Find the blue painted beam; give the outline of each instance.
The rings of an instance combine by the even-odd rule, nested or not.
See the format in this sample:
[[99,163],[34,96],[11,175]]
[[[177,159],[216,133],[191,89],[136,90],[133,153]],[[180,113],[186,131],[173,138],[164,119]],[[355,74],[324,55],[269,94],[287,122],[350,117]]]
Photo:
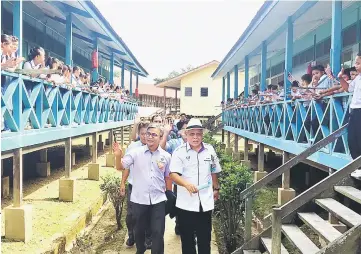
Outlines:
[[331,42],[331,57],[330,55],[331,62],[331,66],[332,72],[336,75],[338,74],[341,68],[341,64],[342,44],[342,1],[334,0],[332,2],[332,21]]
[[248,98],[249,94],[249,58],[250,57],[246,56],[244,61],[245,63],[245,71],[244,69],[245,75],[244,73],[245,78],[244,85],[245,83],[244,92],[244,97],[247,98]]
[[230,74],[231,73],[227,72],[227,99],[231,98],[230,85]]
[[288,79],[288,72],[292,73],[293,55],[293,26],[292,17],[289,17],[287,21],[286,44],[285,55],[285,60],[284,81],[284,94],[285,92],[284,100],[288,100],[289,96],[291,93],[291,83]]
[[65,8],[68,12],[74,13],[82,16],[86,18],[92,18],[92,17],[88,12],[83,10],[67,4],[63,2],[60,2]]
[[[114,52],[115,53],[119,54],[120,55],[126,55],[126,53],[122,51],[109,47],[109,50]],[[134,65],[132,62],[131,65]]]
[[234,68],[234,99],[238,98],[238,65],[235,65]]
[[260,91],[265,91],[266,89],[266,77],[267,71],[266,73],[267,61],[267,46],[266,41],[263,41],[261,45],[262,45],[261,58],[261,78],[260,87]]
[[[83,36],[78,34],[74,32],[73,31],[73,36],[86,42],[93,44],[94,42],[94,40]],[[92,46],[91,48],[93,48]]]
[[104,34],[93,31],[92,30],[92,35],[101,39],[107,40],[108,41],[112,41],[112,39],[108,36],[104,35]]
[[135,76],[136,76],[136,89],[138,89],[139,85],[139,77],[137,72]]
[[[55,21],[63,24],[66,25],[66,19],[58,18],[60,17],[54,16],[54,17],[47,14],[45,14],[46,17]],[[74,23],[73,26],[73,27],[80,30]]]
[[130,95],[131,97],[133,95],[133,91],[132,82],[133,71],[131,69],[130,74],[130,85],[129,89]]
[[110,84],[114,84],[114,52],[111,53],[110,66],[110,71],[109,76],[110,74],[109,80]]
[[72,14],[70,13],[69,12],[66,18],[66,46],[65,44],[66,49],[66,53],[65,60],[66,64],[72,66],[72,61],[73,43],[73,33],[72,18]]
[[125,76],[124,78],[125,72],[125,65],[124,61],[122,61],[121,74],[121,86],[123,90],[125,87],[124,80]]
[[[92,71],[92,81],[94,82],[98,80],[98,68],[93,68]],[[98,52],[98,40],[99,39],[95,38],[93,48],[94,51]]]
[[17,52],[19,57],[23,56],[22,55],[23,35],[22,37],[23,31],[23,15],[22,17],[23,11],[23,1],[21,0],[17,1],[14,1],[13,4],[13,35],[17,37],[19,41],[18,46],[18,50]]

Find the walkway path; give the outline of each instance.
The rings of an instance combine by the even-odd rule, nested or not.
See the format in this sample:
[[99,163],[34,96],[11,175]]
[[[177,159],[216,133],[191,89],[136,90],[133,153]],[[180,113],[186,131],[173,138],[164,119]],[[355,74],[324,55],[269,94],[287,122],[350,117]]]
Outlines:
[[[175,219],[170,219],[167,215],[166,219],[165,236],[165,249],[164,253],[167,254],[182,254],[181,250],[181,246],[180,237],[175,234],[174,230],[175,224]],[[218,249],[216,245],[215,238],[214,234],[212,234],[212,245],[211,250],[212,248],[211,254],[219,254]],[[124,243],[122,251],[119,253],[126,254],[134,254],[135,252],[135,247],[131,248],[126,248],[125,243]],[[150,250],[149,249],[146,253],[147,254],[151,254]],[[126,240],[128,238],[125,238],[125,242]]]

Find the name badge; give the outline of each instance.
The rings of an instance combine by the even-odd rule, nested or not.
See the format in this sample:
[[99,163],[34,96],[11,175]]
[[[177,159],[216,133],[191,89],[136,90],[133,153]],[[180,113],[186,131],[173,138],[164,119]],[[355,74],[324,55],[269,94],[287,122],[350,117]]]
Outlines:
[[211,161],[211,158],[205,158],[204,161]]

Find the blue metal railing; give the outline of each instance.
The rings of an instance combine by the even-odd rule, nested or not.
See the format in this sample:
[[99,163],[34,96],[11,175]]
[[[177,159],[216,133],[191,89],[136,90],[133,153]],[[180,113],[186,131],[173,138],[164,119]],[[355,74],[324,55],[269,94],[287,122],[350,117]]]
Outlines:
[[[86,92],[66,89],[58,86],[54,87],[51,83],[38,79],[19,74],[1,71],[1,77],[2,82],[1,111],[4,123],[10,132],[2,132],[2,151],[28,145],[39,143],[39,135],[48,134],[52,132],[60,137],[81,135],[131,124],[138,110],[137,103],[126,102],[122,103],[116,100],[101,97],[100,95]],[[26,136],[33,137],[24,143],[22,139],[14,140],[20,136]],[[43,142],[55,140],[54,137],[49,137]],[[20,142],[20,144],[14,144],[14,142]]]
[[[250,136],[254,135],[259,138],[266,139],[271,143],[273,141],[289,141],[300,147],[305,148],[322,139],[348,122],[349,108],[352,95],[347,93],[342,93],[319,100],[305,101],[303,100],[280,102],[238,108],[224,111],[224,120],[225,130],[228,126],[233,130],[237,130]],[[325,154],[348,157],[350,156],[348,147],[347,136],[346,134],[322,150]],[[279,142],[276,144],[285,144]]]

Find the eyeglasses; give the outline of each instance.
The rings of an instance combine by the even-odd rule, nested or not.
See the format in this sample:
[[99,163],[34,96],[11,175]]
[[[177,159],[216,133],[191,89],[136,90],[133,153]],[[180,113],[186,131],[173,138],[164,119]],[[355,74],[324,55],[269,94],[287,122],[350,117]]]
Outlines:
[[152,136],[150,137],[154,138],[158,137],[158,134],[149,132],[147,132],[146,135],[148,137]]
[[192,137],[197,137],[198,138],[203,136],[203,133],[189,133],[189,136]]

